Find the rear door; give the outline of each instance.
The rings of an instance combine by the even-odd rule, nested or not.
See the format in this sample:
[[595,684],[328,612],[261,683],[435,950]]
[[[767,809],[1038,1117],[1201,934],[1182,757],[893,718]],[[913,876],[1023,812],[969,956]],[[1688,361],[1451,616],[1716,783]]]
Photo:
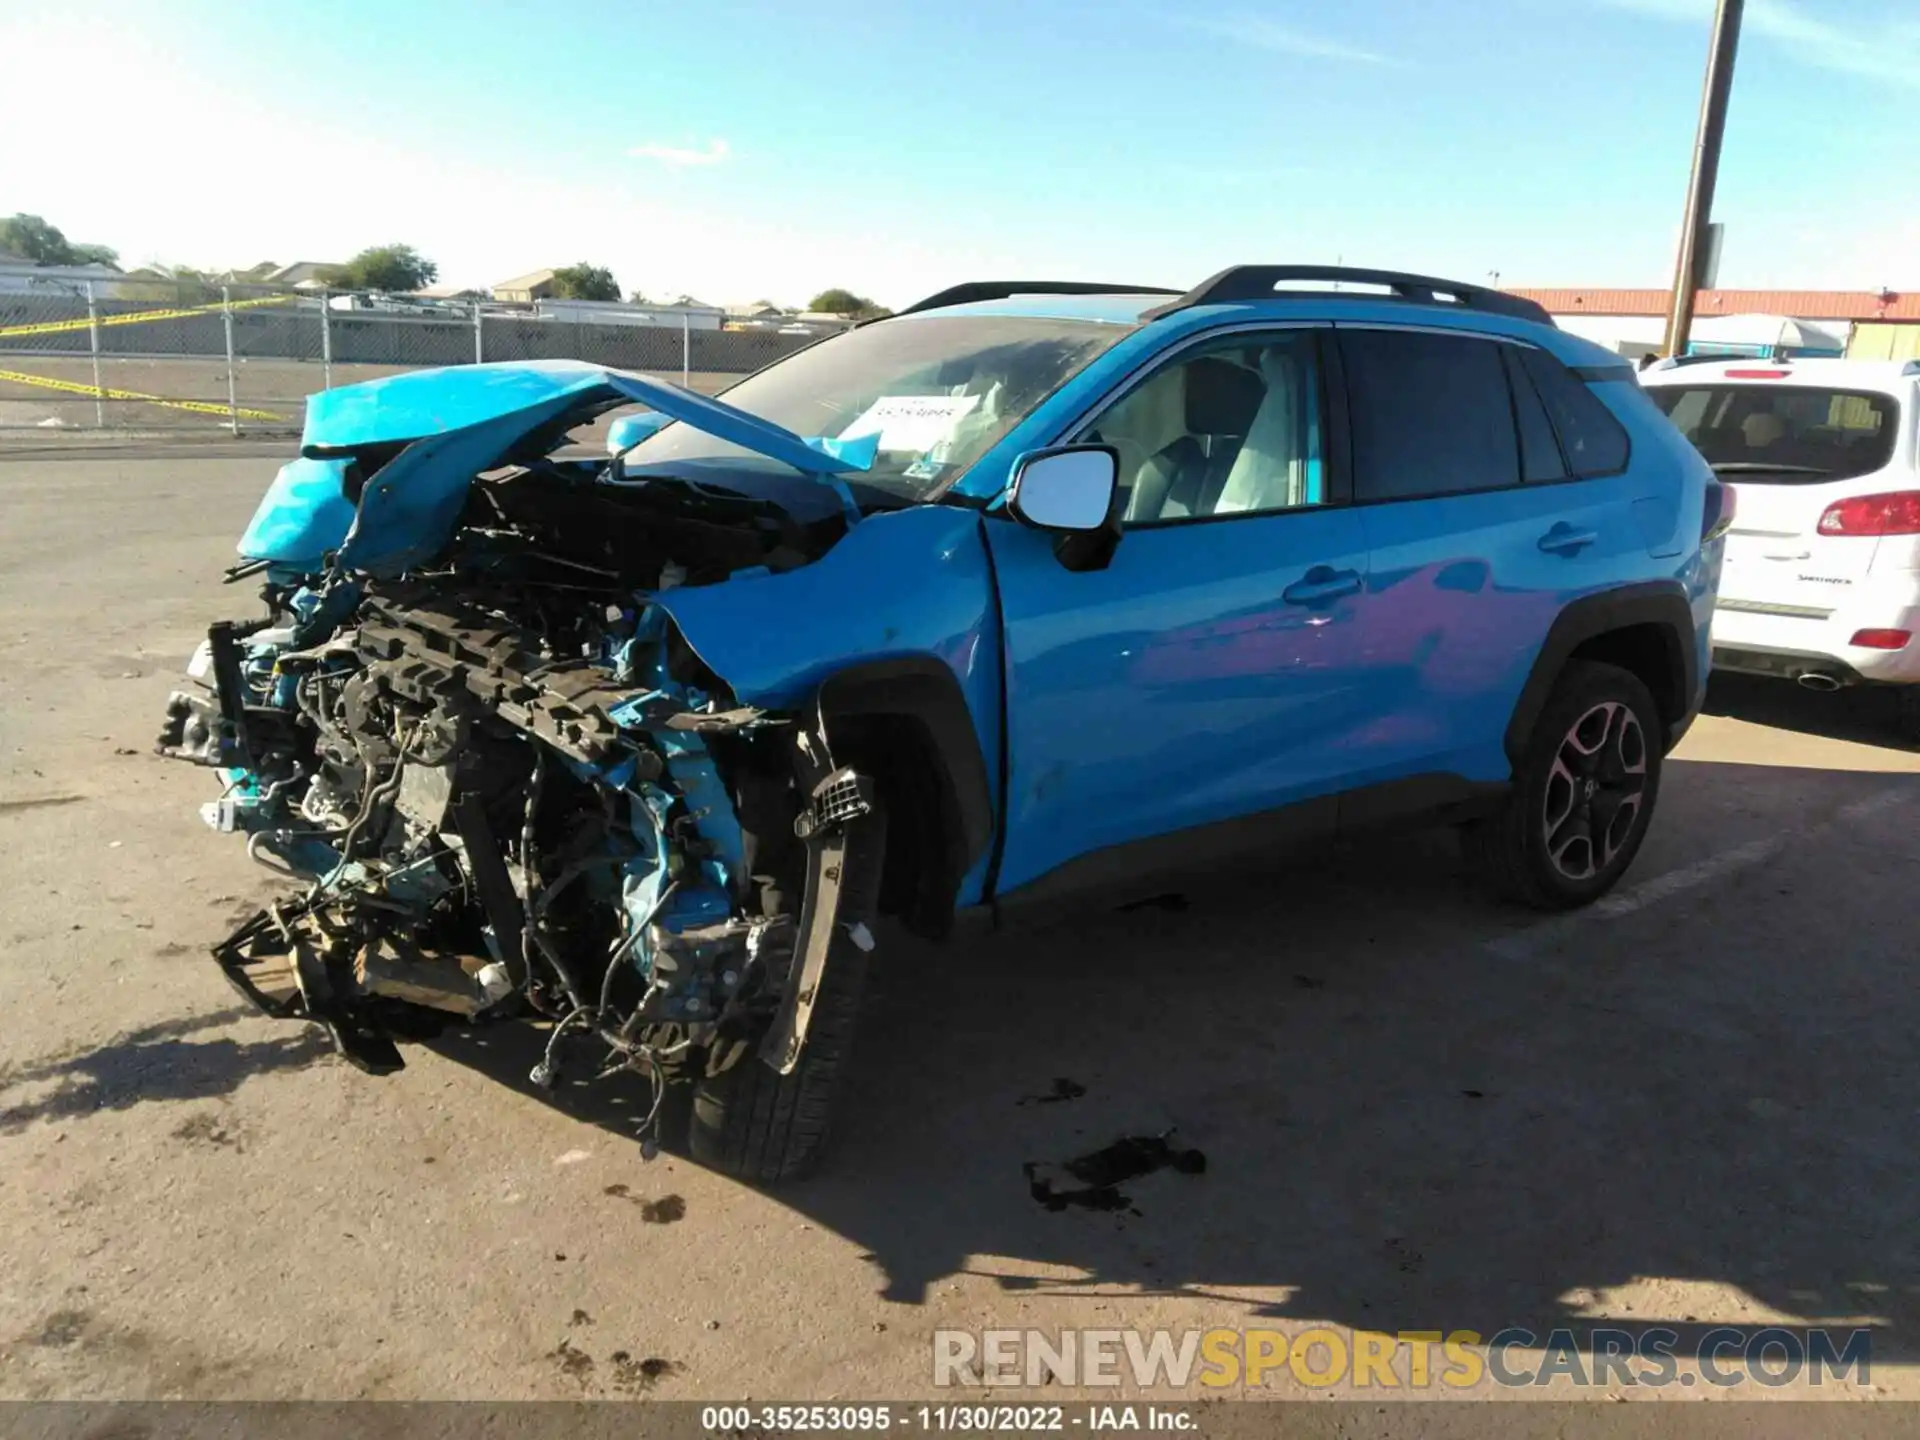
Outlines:
[[1361,619],[1369,724],[1355,749],[1369,764],[1368,782],[1379,784],[1431,775],[1495,782],[1508,776],[1504,732],[1537,652],[1568,601],[1645,569],[1649,540],[1632,509],[1648,487],[1630,474],[1628,437],[1602,404],[1560,362],[1533,347],[1460,332],[1338,325],[1351,426],[1355,500],[1368,541],[1370,574]]
[[1721,607],[1821,619],[1840,607],[1866,579],[1880,541],[1873,534],[1849,534],[1837,521],[1823,534],[1820,520],[1837,501],[1911,487],[1911,474],[1902,484],[1891,471],[1902,421],[1893,395],[1795,382],[1790,367],[1755,367],[1699,377],[1698,383],[1650,386],[1647,393],[1736,492],[1735,522],[1727,540],[1719,597]]

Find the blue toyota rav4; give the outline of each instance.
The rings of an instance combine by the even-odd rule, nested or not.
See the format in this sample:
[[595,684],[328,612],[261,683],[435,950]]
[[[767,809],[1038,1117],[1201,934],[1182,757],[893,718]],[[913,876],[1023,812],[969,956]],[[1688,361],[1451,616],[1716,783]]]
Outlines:
[[[262,581],[265,614],[213,626],[170,705],[161,750],[219,769],[225,789],[203,814],[298,886],[214,949],[227,977],[267,1013],[325,1025],[343,1056],[373,1073],[400,1068],[396,1044],[455,1018],[548,1021],[540,1084],[572,1065],[651,1078],[647,1143],[674,1112],[700,1159],[755,1180],[798,1174],[817,1156],[849,1045],[878,915],[937,937],[963,908],[1001,912],[1075,891],[1165,888],[1168,873],[1387,821],[1450,822],[1499,889],[1536,907],[1577,907],[1614,886],[1646,836],[1668,753],[1700,705],[1723,530],[1721,486],[1613,355],[1561,332],[1530,302],[1468,285],[1384,272],[1241,265],[1185,293],[1080,284],[968,284],[794,354],[713,400],[655,379],[572,362],[475,366],[405,374],[312,397],[300,457],[279,472],[242,540],[231,578]],[[610,456],[582,455],[567,437],[603,412],[638,405],[611,427]]]

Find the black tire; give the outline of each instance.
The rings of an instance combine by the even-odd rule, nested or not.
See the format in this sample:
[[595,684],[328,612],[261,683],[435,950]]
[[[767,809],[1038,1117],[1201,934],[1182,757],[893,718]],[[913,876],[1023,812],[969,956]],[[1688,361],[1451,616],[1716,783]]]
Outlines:
[[718,1076],[703,1078],[694,1087],[687,1133],[690,1152],[698,1163],[749,1182],[765,1184],[801,1178],[812,1170],[826,1147],[838,1095],[850,1058],[869,958],[842,933],[830,952],[801,1060],[791,1074],[781,1075],[752,1052]]
[[[1610,891],[1632,862],[1646,834],[1657,799],[1666,731],[1648,687],[1628,670],[1599,662],[1573,661],[1566,666],[1540,716],[1501,808],[1492,816],[1462,828],[1463,846],[1470,862],[1501,896],[1541,910],[1567,910],[1591,903]],[[1585,757],[1581,747],[1597,739],[1599,749]]]
[[[694,1087],[687,1132],[689,1152],[700,1164],[752,1183],[767,1184],[802,1178],[813,1169],[826,1148],[837,1099],[849,1066],[871,957],[850,938],[844,923],[837,927],[824,969],[802,1056],[792,1072],[783,1076],[760,1059],[757,1047],[722,1074],[701,1079]],[[885,814],[880,809],[856,826],[848,845],[842,916],[870,918],[878,892],[885,847]]]

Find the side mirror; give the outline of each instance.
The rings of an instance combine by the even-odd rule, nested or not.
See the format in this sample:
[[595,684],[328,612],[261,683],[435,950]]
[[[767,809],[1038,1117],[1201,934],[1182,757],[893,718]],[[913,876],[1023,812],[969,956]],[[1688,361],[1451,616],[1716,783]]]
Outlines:
[[610,424],[607,434],[607,447],[609,455],[618,456],[649,438],[670,423],[670,417],[653,410],[619,417]]
[[1065,568],[1075,571],[1103,570],[1111,561],[1121,537],[1118,482],[1119,458],[1115,447],[1099,444],[1083,444],[1028,452],[1015,461],[1006,510],[1021,523],[1054,534],[1054,555]]
[[1007,505],[1008,512],[1025,525],[1066,535],[1098,533],[1113,527],[1118,484],[1118,451],[1106,445],[1077,445],[1030,452],[1016,460]]

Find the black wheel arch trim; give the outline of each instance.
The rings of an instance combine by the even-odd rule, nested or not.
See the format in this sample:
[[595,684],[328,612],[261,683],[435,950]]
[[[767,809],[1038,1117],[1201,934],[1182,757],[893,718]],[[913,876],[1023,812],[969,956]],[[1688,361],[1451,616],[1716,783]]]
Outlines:
[[1701,678],[1695,644],[1692,609],[1684,586],[1677,580],[1662,580],[1626,586],[1580,597],[1563,608],[1548,632],[1518,699],[1504,735],[1504,748],[1511,764],[1520,765],[1533,730],[1568,660],[1584,644],[1609,633],[1636,626],[1653,625],[1664,634],[1667,663],[1679,673],[1681,704],[1680,713],[1660,716],[1666,729],[1666,751],[1677,744],[1697,710],[1701,697]]
[[952,670],[936,658],[912,656],[858,663],[830,675],[818,686],[817,699],[831,745],[835,717],[898,716],[913,719],[923,726],[941,761],[941,781],[948,793],[959,828],[957,840],[967,868],[976,863],[992,841],[994,826],[992,791],[971,709]]

